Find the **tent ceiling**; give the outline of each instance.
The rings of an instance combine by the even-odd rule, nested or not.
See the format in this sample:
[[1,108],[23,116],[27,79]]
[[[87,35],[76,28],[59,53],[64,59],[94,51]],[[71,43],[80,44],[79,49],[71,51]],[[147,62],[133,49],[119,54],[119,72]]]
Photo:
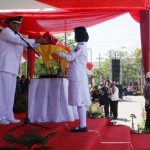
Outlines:
[[138,9],[144,9],[148,7],[149,7],[149,0],[87,0],[89,1],[85,0],[38,0],[36,1],[42,2],[46,4],[47,4],[60,8],[68,10],[85,9],[107,9],[118,10],[123,9],[121,10]]
[[0,0],[0,13],[16,12],[27,12],[27,9],[30,13],[30,11],[35,12],[33,11],[37,12],[38,10],[41,11],[41,10],[49,8],[50,11],[63,11],[63,10],[52,6],[48,4],[44,3],[34,0],[13,0],[13,3],[12,0]]
[[[83,26],[89,27],[100,23],[119,16],[128,12],[132,10],[141,10],[149,8],[149,0],[135,0],[137,1],[129,0],[93,0],[87,0],[73,0],[12,0],[0,0],[0,20],[6,19],[8,17],[20,15],[24,17],[23,21],[23,25],[21,29],[21,32],[25,34],[38,32],[42,32],[49,31],[53,33],[58,33],[67,31],[71,31],[75,26],[85,25]],[[0,22],[0,26],[5,27],[6,27],[6,25],[1,23]],[[44,11],[44,10],[49,8],[51,10]]]

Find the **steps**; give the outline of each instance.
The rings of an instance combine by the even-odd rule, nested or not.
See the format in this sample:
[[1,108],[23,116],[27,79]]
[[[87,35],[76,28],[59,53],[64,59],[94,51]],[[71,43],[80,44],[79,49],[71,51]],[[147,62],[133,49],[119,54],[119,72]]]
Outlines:
[[131,141],[130,132],[130,128],[126,126],[122,125],[118,125],[114,126],[108,126],[108,128],[107,129],[103,135],[99,145],[98,146],[95,150],[113,150],[111,149],[118,150],[131,150],[132,148]]
[[58,137],[51,141],[50,141],[48,145],[54,147],[55,149],[56,150],[113,150],[111,149],[118,150],[130,150],[132,149],[130,133],[130,128],[126,126],[120,125],[115,125],[117,126],[111,125],[109,125],[110,123],[108,119],[87,119],[88,128],[88,132],[72,133],[74,132],[67,131],[62,134]]
[[[88,132],[70,132],[70,129],[74,127],[79,126],[79,120],[73,121],[75,122],[57,123],[34,123],[47,127],[51,129],[47,129],[35,126],[28,124],[24,126],[22,126],[10,132],[7,131],[12,128],[22,124],[23,123],[15,124],[11,124],[7,126],[4,126],[0,125],[0,147],[4,146],[6,145],[2,138],[4,134],[11,134],[18,137],[25,131],[28,130],[40,130],[42,135],[45,136],[54,131],[58,132],[57,133],[57,134],[53,139],[49,140],[48,144],[45,146],[50,146],[54,148],[56,150],[134,150],[150,150],[150,135],[142,134],[133,134],[128,126],[120,125],[112,125],[110,121],[109,120],[104,118],[99,118],[101,119],[87,119],[88,128]],[[20,118],[23,122],[23,117],[25,116],[20,114],[21,118],[18,116],[17,118]],[[36,148],[39,146],[35,145],[32,149]],[[18,150],[22,150],[20,149],[18,148]]]

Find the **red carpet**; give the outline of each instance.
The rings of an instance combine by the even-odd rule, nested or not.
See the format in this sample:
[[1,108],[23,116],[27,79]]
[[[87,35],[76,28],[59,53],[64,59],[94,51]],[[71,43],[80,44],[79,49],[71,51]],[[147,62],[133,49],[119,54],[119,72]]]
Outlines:
[[150,134],[131,134],[131,141],[134,148],[134,150],[150,150]]
[[[134,134],[130,133],[130,128],[126,126],[122,125],[115,125],[117,126],[112,125],[108,119],[100,118],[102,119],[87,119],[88,128],[88,132],[80,133],[74,133],[69,131],[70,128],[74,127],[79,125],[79,121],[77,120],[73,122],[61,123],[37,123],[40,125],[51,128],[47,129],[40,127],[35,126],[30,124],[26,124],[10,132],[7,131],[15,127],[24,123],[23,118],[25,118],[25,114],[23,113],[18,113],[20,114],[15,114],[16,118],[20,118],[23,122],[19,124],[1,125],[0,126],[0,147],[6,146],[5,142],[1,139],[4,134],[11,134],[17,137],[21,135],[24,131],[33,129],[34,130],[36,129],[41,131],[42,135],[46,135],[52,132],[52,131],[56,131],[57,135],[51,140],[48,141],[50,142],[46,145],[48,146],[52,146],[55,150],[133,150],[131,149],[140,150],[150,150],[150,135],[140,134]],[[19,146],[17,150],[24,150],[21,148]],[[33,149],[38,146],[35,146],[31,149]]]

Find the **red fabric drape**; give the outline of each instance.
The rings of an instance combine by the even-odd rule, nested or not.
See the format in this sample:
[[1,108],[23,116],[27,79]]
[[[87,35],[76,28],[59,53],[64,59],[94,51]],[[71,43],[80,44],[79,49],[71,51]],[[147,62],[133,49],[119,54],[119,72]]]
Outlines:
[[145,75],[149,70],[150,72],[150,10],[144,10],[140,11],[140,25],[141,37],[142,53],[142,58],[144,70]]
[[34,66],[35,56],[35,52],[31,49],[30,48],[28,52],[29,56],[28,58],[29,58],[28,64],[29,62],[29,77],[32,78],[33,78],[34,72]]
[[[43,32],[43,33],[47,31],[51,32],[52,34],[57,33],[62,33],[70,31],[74,31],[72,30],[77,26],[81,26],[90,27],[97,24],[104,22],[119,16],[124,14],[127,13],[128,13],[128,11],[120,10],[114,11],[110,10],[96,11],[89,11],[84,10],[84,11],[65,12],[45,13],[9,13],[1,15],[0,16],[0,20],[11,16],[15,16],[19,15],[23,16],[23,22],[22,20],[23,25],[21,28],[20,33],[25,34],[34,34],[38,32]],[[4,26],[5,25],[0,23],[0,25],[4,27]]]
[[133,19],[139,23],[140,23],[140,10],[133,10],[128,12],[130,13],[130,14]]
[[[35,53],[31,48],[29,51],[25,50],[23,52],[23,58],[27,61],[28,61],[29,65],[28,63],[29,67],[28,70],[29,68],[29,77],[32,78],[33,78],[34,72],[34,61],[40,57],[36,57],[35,54]],[[29,53],[29,57],[28,56]],[[29,61],[27,60],[29,59]]]
[[[30,78],[33,78],[33,75],[34,75],[34,61],[35,61],[35,53],[34,50],[30,49],[28,50],[28,54],[27,55],[28,56],[28,63],[30,63],[28,65],[29,68],[28,68],[29,69],[28,71],[29,71],[29,74],[28,74]],[[35,38],[35,35],[33,34],[33,35],[30,35],[30,37],[28,37],[33,39]],[[29,56],[28,55],[29,55]]]

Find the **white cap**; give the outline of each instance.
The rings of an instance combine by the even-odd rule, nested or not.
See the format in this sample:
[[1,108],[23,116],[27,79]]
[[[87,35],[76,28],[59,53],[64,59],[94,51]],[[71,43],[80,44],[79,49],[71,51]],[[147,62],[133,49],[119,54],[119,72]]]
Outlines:
[[146,78],[150,78],[150,72],[147,72],[146,74]]

